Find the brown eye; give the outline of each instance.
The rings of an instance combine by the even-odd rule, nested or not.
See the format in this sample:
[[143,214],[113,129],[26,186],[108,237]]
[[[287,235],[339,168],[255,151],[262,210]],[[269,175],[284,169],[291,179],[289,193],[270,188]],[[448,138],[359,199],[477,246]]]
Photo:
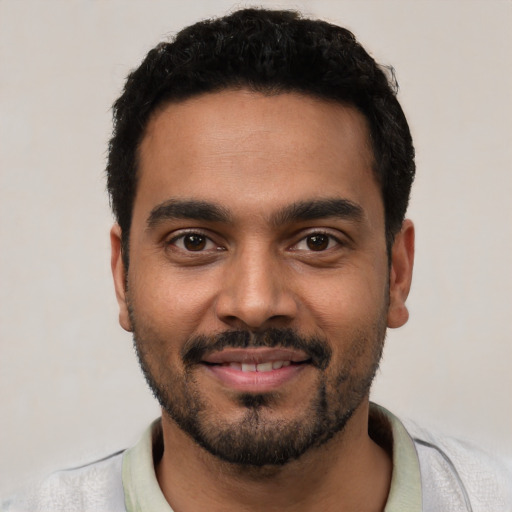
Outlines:
[[195,234],[188,234],[183,237],[183,246],[189,251],[201,251],[206,247],[207,239],[206,237],[201,235]]
[[315,234],[307,237],[306,242],[308,248],[313,251],[322,251],[328,248],[329,244],[329,236],[322,234]]

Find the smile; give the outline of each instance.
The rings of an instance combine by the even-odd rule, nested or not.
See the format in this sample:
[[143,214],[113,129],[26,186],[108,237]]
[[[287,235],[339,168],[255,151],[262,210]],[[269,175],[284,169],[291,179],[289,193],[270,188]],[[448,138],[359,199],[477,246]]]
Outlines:
[[252,363],[243,363],[233,362],[224,364],[230,367],[245,372],[267,372],[291,365],[291,361],[287,360],[288,361],[275,361],[256,364]]
[[311,361],[303,351],[291,349],[260,347],[244,349],[230,348],[208,355],[202,362],[202,366],[207,373],[225,387],[238,391],[259,393],[273,391],[277,389],[295,378],[305,369],[312,366]]

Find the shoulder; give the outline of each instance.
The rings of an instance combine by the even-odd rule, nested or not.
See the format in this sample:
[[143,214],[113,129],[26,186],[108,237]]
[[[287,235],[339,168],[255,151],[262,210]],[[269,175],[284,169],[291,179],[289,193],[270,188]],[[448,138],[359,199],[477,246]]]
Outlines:
[[431,502],[433,511],[442,503],[455,500],[465,504],[468,511],[512,511],[512,461],[489,453],[468,443],[444,435],[436,434],[411,423],[406,423],[407,429],[413,440],[418,454],[422,479],[422,484],[425,500]]
[[81,512],[89,510],[115,512],[124,512],[124,494],[122,482],[122,466],[123,452],[118,452],[98,461],[77,468],[55,472],[38,485],[19,495],[15,496],[1,505],[1,512]]

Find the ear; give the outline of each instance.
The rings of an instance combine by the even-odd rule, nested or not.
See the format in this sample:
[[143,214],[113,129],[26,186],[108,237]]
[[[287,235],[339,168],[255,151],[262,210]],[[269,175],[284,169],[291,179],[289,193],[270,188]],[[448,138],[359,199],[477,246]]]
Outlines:
[[126,271],[123,260],[121,246],[122,248],[121,239],[122,232],[119,225],[115,224],[110,231],[111,251],[111,267],[117,299],[119,307],[119,323],[126,331],[130,332],[132,331],[132,327],[128,312],[126,288]]
[[390,300],[387,319],[387,325],[391,328],[395,328],[403,326],[409,318],[409,314],[405,303],[409,293],[411,284],[414,259],[414,241],[415,235],[413,222],[407,219],[403,223],[400,231],[395,237],[392,249],[390,275],[389,292]]

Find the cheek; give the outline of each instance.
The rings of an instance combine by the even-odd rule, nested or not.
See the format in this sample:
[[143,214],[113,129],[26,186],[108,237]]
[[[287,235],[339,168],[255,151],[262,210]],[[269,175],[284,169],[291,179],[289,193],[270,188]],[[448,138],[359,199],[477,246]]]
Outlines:
[[216,288],[213,278],[208,279],[207,275],[198,276],[189,271],[177,271],[164,267],[159,268],[154,265],[146,265],[146,268],[153,268],[153,272],[146,272],[142,274],[134,272],[133,277],[129,282],[129,298],[138,324],[147,326],[162,333],[166,333],[178,338],[187,337],[197,330],[211,308]]
[[301,287],[300,294],[304,308],[312,314],[318,326],[326,331],[363,329],[367,326],[374,325],[376,318],[380,318],[387,309],[387,272],[376,272],[368,267],[367,271],[343,269],[321,276],[317,275],[310,281],[305,281]]

